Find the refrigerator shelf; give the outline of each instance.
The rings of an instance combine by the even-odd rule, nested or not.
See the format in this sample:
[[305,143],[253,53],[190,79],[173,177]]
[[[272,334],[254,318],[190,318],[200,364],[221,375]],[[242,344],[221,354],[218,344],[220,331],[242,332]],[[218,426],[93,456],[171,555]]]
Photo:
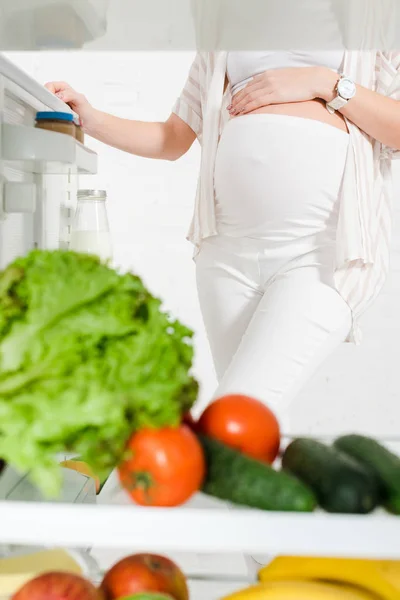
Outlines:
[[71,136],[55,132],[20,125],[8,124],[2,124],[2,154],[5,161],[23,163],[22,167],[24,171],[41,174],[64,174],[72,169],[81,174],[97,174],[98,155]]
[[200,494],[193,498],[186,506],[170,509],[144,508],[133,505],[124,491],[119,488],[114,474],[103,489],[96,506],[74,504],[11,502],[1,502],[2,525],[0,533],[0,542],[8,544],[37,544],[69,547],[124,548],[164,552],[241,553],[263,555],[289,554],[370,558],[400,559],[400,518],[380,511],[370,515],[336,515],[319,512],[311,514],[277,513],[235,508]]

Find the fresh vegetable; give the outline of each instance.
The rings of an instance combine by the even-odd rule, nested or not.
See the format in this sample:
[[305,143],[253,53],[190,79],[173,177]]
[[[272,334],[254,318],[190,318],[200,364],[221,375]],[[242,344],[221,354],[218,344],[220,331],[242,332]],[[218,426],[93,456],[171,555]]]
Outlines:
[[185,577],[179,567],[172,561],[166,557],[150,554],[136,554],[125,558],[112,567],[105,576],[100,587],[106,600],[116,600],[134,594],[145,592],[159,593],[169,595],[175,600],[189,600],[189,594]]
[[160,302],[148,292],[139,278],[131,274],[121,274],[102,264],[98,258],[64,251],[43,251],[35,250],[7,267],[0,275],[0,456],[22,473],[28,472],[44,493],[54,495],[60,490],[61,470],[55,459],[56,454],[65,452],[80,455],[83,461],[88,463],[101,480],[120,461],[127,442],[133,431],[146,427],[177,426],[196,399],[198,386],[189,373],[192,364],[193,348],[190,342],[192,332],[160,310]]
[[393,561],[350,559],[342,558],[282,556],[274,559],[267,565],[261,569],[258,575],[260,581],[266,583],[271,581],[288,580],[326,581],[333,583],[348,585],[364,589],[381,600],[398,600],[400,596],[400,586],[393,584],[393,573],[400,577],[400,562]]
[[272,582],[265,584],[259,584],[240,591],[227,596],[223,600],[381,600],[377,596],[359,588],[343,585],[337,585],[327,582],[319,582],[289,581]]
[[322,508],[329,512],[338,513],[369,513],[377,506],[379,499],[378,488],[376,482],[364,468],[338,450],[311,439],[300,438],[293,441],[287,448],[283,455],[282,462],[283,468],[297,477],[313,489]]
[[128,445],[128,451],[130,455],[119,467],[120,482],[136,503],[149,506],[176,506],[184,503],[196,492],[200,489],[205,475],[205,460],[201,445],[193,432],[186,425],[182,425],[178,428],[144,429],[133,435]]
[[27,583],[13,596],[12,600],[103,600],[103,594],[97,589],[88,581],[77,575],[59,572],[54,572],[41,575]]
[[280,433],[279,424],[274,414],[261,402],[253,398],[241,395],[227,395],[216,400],[206,408],[199,421],[198,428],[200,432],[248,455],[259,460],[272,463],[278,455],[280,444]]
[[316,506],[316,500],[312,491],[297,479],[287,473],[275,471],[270,465],[251,458],[229,447],[214,439],[200,436],[206,458],[207,473],[203,489],[205,493],[230,502],[266,510],[277,511],[291,511],[308,512],[313,511]]
[[381,445],[376,440],[363,436],[354,434],[341,437],[334,442],[334,446],[363,465],[367,469],[372,473],[379,483],[383,501],[389,510],[396,514],[400,514],[400,458]]
[[100,480],[93,472],[90,466],[86,463],[82,461],[74,459],[76,460],[69,460],[61,462],[60,465],[64,468],[70,469],[82,474],[93,479],[94,479],[96,488],[96,494],[98,494],[100,490],[101,485]]

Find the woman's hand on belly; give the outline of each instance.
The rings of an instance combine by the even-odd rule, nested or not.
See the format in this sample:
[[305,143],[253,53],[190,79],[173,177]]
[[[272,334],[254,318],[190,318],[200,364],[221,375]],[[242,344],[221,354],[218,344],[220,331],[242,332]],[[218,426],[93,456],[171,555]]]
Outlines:
[[256,77],[242,90],[233,96],[232,103],[228,108],[232,117],[248,114],[266,113],[281,114],[313,119],[329,124],[347,132],[347,126],[342,114],[337,111],[333,114],[327,112],[325,100],[320,99],[329,89],[330,93],[334,88],[338,79],[338,75],[329,69],[322,67],[300,67],[268,71]]
[[334,71],[324,67],[300,67],[269,70],[254,77],[252,81],[248,83],[244,89],[233,96],[232,102],[228,109],[231,115],[247,114],[265,106],[310,101],[323,97],[327,90],[333,90],[339,77]]

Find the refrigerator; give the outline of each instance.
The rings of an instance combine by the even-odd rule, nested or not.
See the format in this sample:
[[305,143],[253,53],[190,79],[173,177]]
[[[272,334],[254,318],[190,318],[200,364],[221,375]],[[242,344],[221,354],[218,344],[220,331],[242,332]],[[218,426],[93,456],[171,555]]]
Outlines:
[[109,0],[1,0],[0,5],[0,269],[17,256],[33,248],[67,248],[70,222],[75,206],[80,174],[95,174],[97,170],[97,155],[69,136],[35,129],[35,116],[38,111],[57,111],[72,112],[64,103],[49,92],[40,84],[17,67],[2,54],[1,50],[44,50],[77,49],[105,34],[107,27],[107,13]]
[[0,269],[18,256],[34,248],[51,249],[67,247],[70,223],[75,207],[80,174],[95,174],[97,170],[97,155],[75,139],[68,135],[34,128],[37,111],[72,111],[61,101],[8,60],[4,55],[0,54]]
[[[154,551],[176,557],[189,573],[195,573],[196,599],[217,598],[216,587],[221,595],[245,586],[252,580],[257,564],[243,558],[243,554],[270,555],[288,554],[399,559],[400,520],[381,511],[369,516],[350,515],[266,513],[245,508],[236,508],[201,495],[196,496],[187,506],[170,509],[153,509],[133,506],[119,487],[117,477],[113,474],[97,499],[88,478],[65,480],[62,502],[43,504],[24,480],[9,472],[0,499],[2,520],[0,544],[22,544],[86,548],[90,546],[98,549],[97,559],[106,563],[133,550]],[[12,260],[34,248],[47,249],[68,248],[71,221],[74,213],[80,175],[96,175],[99,157],[90,148],[67,135],[34,128],[37,111],[70,111],[68,107],[0,53],[0,271]],[[95,4],[86,1],[32,0],[24,3],[14,0],[8,4],[8,22],[34,23],[32,14],[24,12],[27,6],[36,7],[68,5],[73,16],[69,22],[84,22]],[[83,36],[68,34],[71,47],[80,47],[88,37],[100,35],[105,29],[102,11],[93,28],[87,27]],[[38,37],[33,38],[24,24],[25,41],[18,49],[38,48]],[[0,4],[0,18],[5,19],[7,1]],[[58,39],[62,48],[67,45],[65,32]],[[41,40],[56,47],[58,42],[42,36]]]

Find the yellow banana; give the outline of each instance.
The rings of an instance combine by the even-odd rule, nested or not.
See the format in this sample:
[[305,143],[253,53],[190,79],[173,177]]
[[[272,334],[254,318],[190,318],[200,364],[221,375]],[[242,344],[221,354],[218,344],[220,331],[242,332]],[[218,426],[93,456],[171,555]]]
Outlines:
[[259,571],[259,581],[265,582],[297,579],[311,581],[329,581],[333,583],[342,583],[361,587],[379,596],[384,600],[400,600],[400,564],[393,561],[380,561],[315,557],[278,557]]
[[376,561],[375,565],[378,571],[383,578],[394,586],[398,590],[398,594],[400,598],[400,561],[380,560],[382,561]]
[[256,585],[237,592],[224,598],[223,600],[381,600],[380,597],[363,590],[344,585],[336,585],[328,583],[299,581],[280,581]]

